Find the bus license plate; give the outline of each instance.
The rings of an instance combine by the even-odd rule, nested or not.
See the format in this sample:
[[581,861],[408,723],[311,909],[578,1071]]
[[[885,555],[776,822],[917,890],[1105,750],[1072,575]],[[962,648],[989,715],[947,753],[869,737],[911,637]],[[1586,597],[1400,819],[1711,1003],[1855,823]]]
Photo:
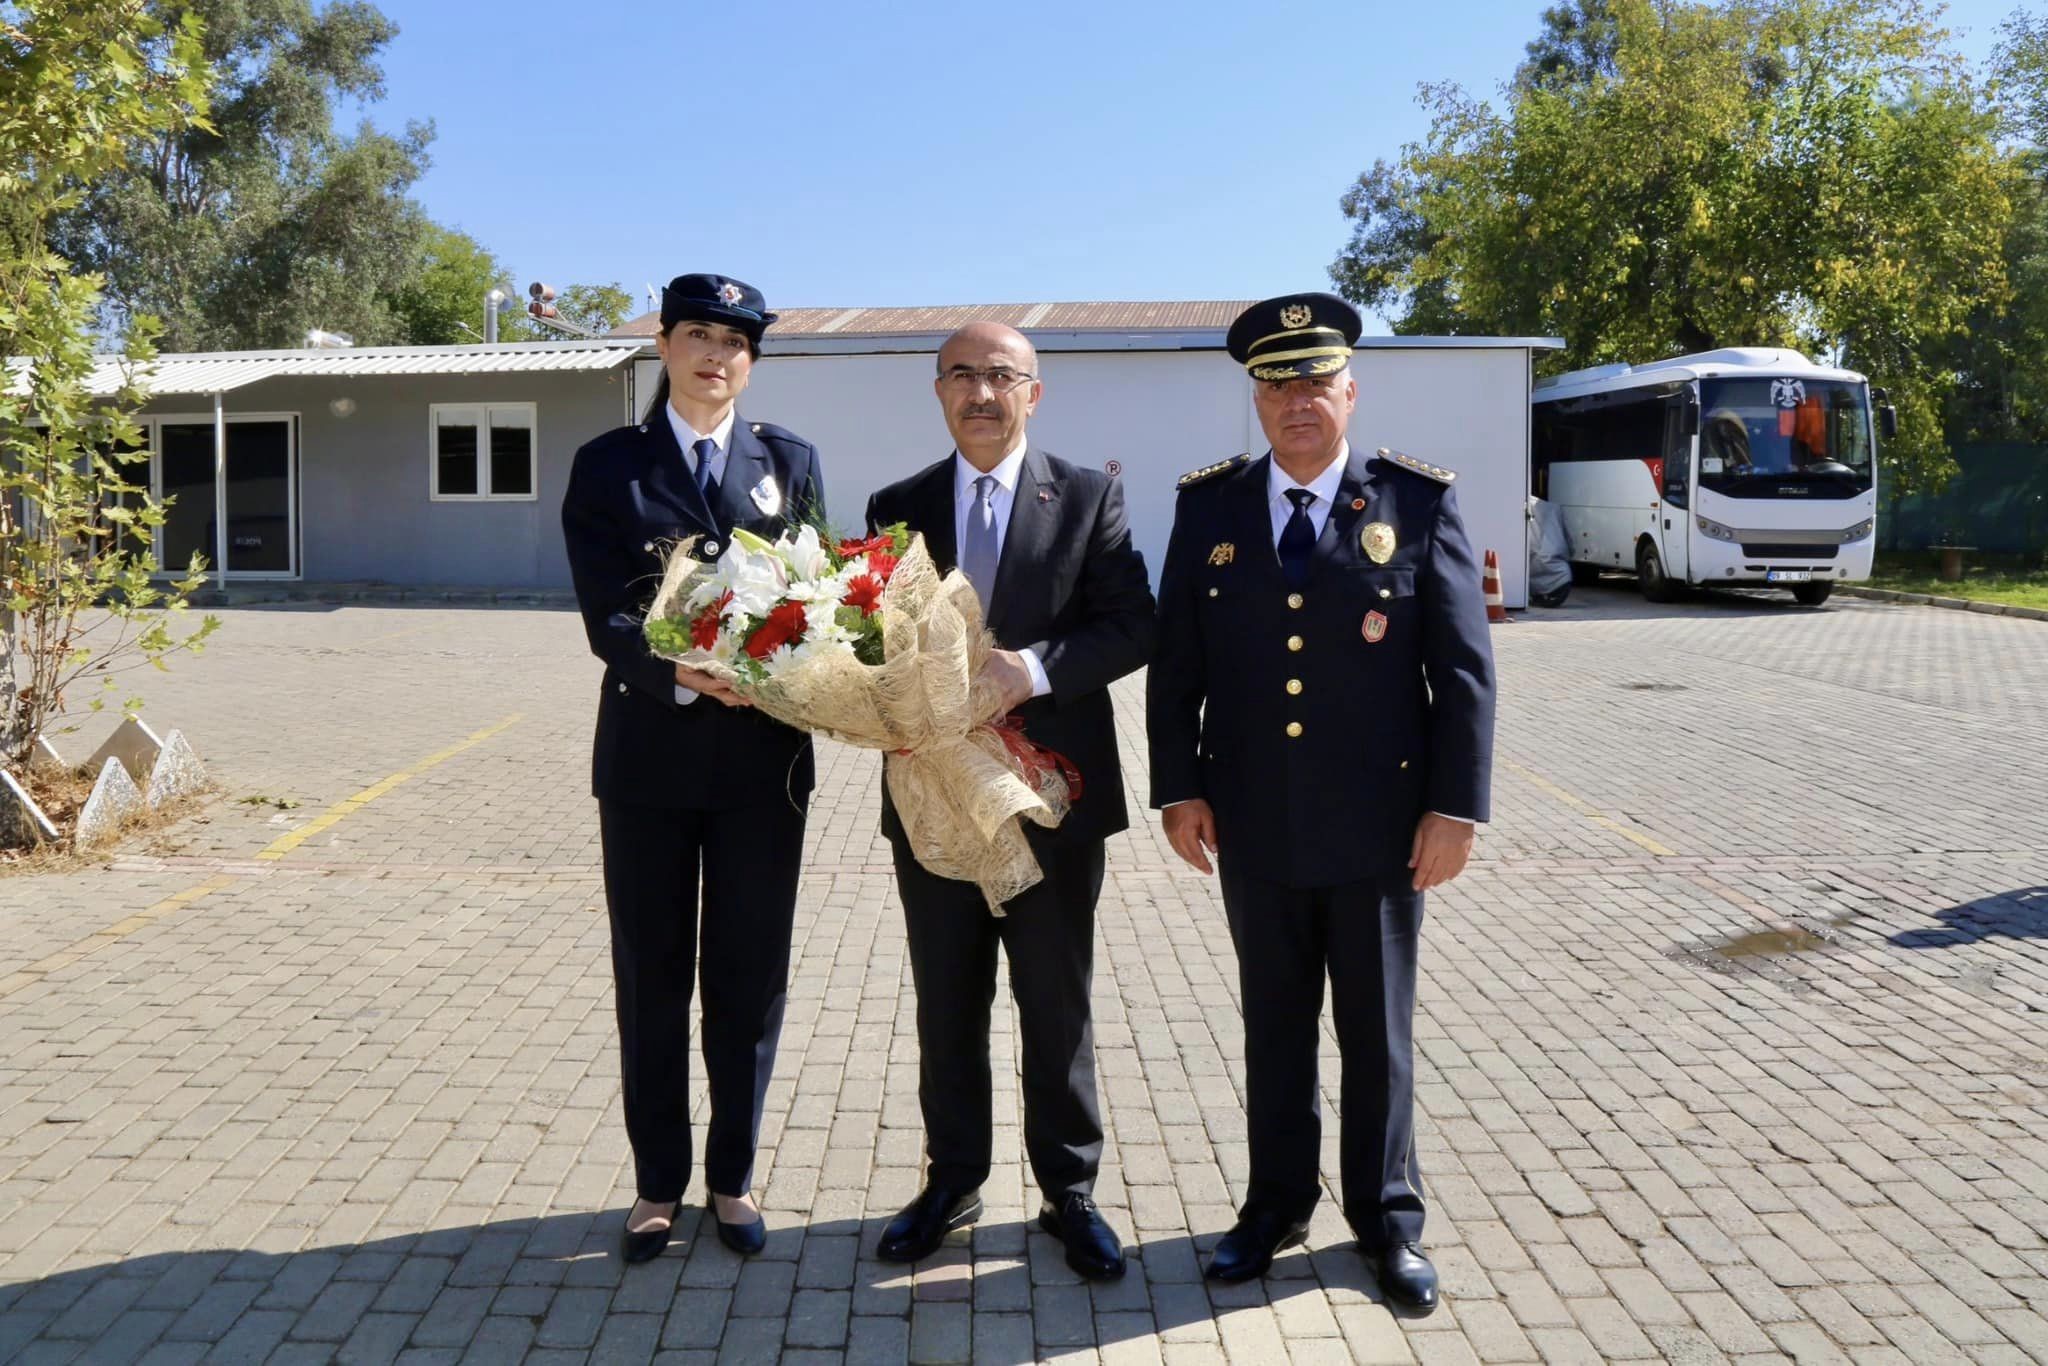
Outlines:
[[1778,570],[1767,572],[1767,582],[1780,583],[1806,582],[1811,580],[1812,576],[1811,571],[1797,570]]

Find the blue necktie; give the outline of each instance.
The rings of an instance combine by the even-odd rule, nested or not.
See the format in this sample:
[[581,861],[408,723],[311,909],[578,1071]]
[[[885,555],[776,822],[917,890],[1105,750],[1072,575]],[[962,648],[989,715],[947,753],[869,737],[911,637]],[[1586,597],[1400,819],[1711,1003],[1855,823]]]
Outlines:
[[999,558],[992,495],[997,482],[993,476],[984,474],[974,480],[975,498],[967,511],[965,535],[958,566],[974,587],[986,618]]
[[718,448],[714,440],[707,437],[697,440],[691,448],[696,458],[695,481],[704,499],[708,511],[714,504],[718,487],[712,475],[712,462]]
[[1317,497],[1312,491],[1299,488],[1285,490],[1285,496],[1294,504],[1294,510],[1285,524],[1278,542],[1277,550],[1283,573],[1290,587],[1298,589],[1304,585],[1307,577],[1315,539],[1314,527],[1308,510]]

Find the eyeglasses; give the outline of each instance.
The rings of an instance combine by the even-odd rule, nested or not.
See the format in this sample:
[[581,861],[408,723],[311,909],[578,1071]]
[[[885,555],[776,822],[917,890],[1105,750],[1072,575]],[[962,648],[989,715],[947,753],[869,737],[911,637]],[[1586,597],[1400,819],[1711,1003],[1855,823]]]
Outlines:
[[980,369],[959,366],[946,371],[939,378],[948,389],[963,392],[971,391],[984,382],[997,394],[1008,393],[1022,384],[1037,379],[1035,375],[1002,366]]

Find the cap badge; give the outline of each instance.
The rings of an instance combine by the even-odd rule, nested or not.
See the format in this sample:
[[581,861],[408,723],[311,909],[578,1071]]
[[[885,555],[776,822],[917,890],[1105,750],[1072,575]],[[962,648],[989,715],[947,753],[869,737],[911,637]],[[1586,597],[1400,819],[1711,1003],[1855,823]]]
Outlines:
[[736,283],[727,282],[719,288],[719,298],[728,305],[738,305],[741,301],[743,296],[742,291]]
[[1229,542],[1222,542],[1213,547],[1209,557],[1209,564],[1213,566],[1223,566],[1231,564],[1234,560],[1235,552],[1234,544]]
[[1312,310],[1306,303],[1295,303],[1283,307],[1280,312],[1280,319],[1284,327],[1293,329],[1307,327],[1312,320]]
[[1360,541],[1362,549],[1375,564],[1386,564],[1395,550],[1396,540],[1394,529],[1385,522],[1371,522],[1361,530]]

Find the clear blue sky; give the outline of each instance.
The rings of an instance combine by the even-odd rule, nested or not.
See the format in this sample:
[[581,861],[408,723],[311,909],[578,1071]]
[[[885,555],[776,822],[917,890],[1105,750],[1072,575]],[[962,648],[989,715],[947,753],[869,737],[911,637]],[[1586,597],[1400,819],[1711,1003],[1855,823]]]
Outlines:
[[[377,0],[402,31],[385,56],[388,96],[366,112],[380,126],[434,119],[433,168],[415,192],[435,217],[477,236],[525,280],[619,282],[635,295],[683,270],[720,270],[760,286],[774,307],[1100,299],[1238,298],[1328,286],[1325,268],[1349,236],[1337,199],[1363,168],[1426,130],[1414,98],[1418,82],[1451,81],[1490,95],[1509,76],[1537,27],[1543,0],[1460,0],[1388,4],[1343,0],[1321,6],[1033,0],[968,3],[547,3],[501,0],[489,7],[435,0]],[[1981,59],[2016,0],[1959,0],[1948,13],[1961,52]]]

